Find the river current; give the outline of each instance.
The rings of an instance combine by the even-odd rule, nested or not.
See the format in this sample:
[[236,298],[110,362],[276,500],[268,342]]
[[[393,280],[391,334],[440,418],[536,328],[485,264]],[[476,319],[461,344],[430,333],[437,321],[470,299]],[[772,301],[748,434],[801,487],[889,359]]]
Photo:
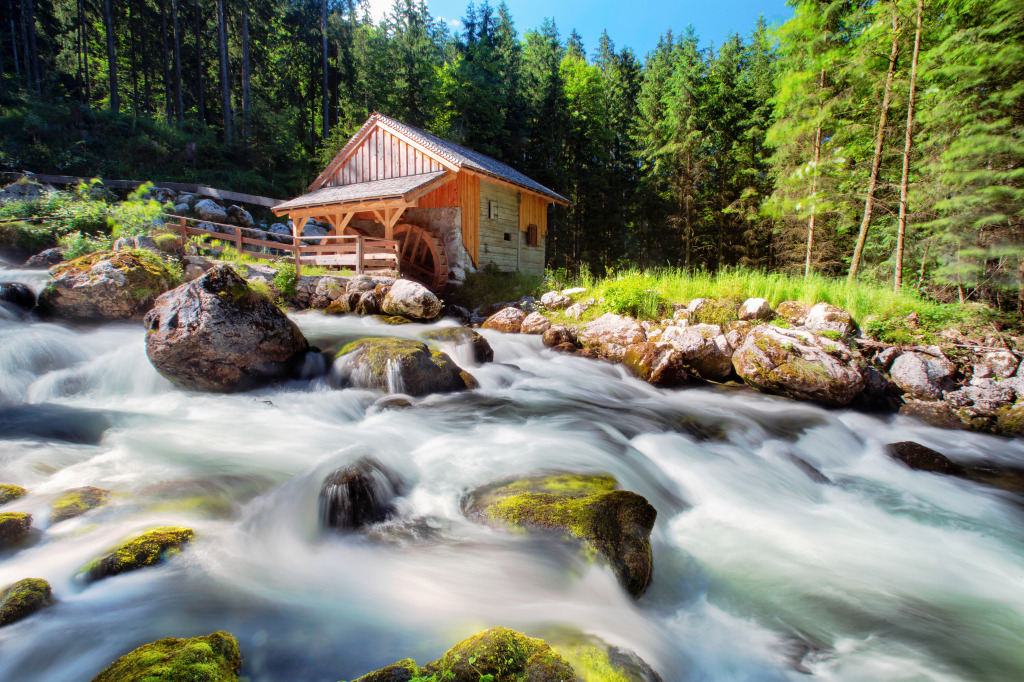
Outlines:
[[[146,360],[142,324],[80,326],[41,321],[0,308],[0,483],[20,484],[30,492],[2,509],[33,513],[35,527],[26,546],[0,552],[0,587],[27,577],[45,578],[53,587],[56,604],[0,631],[0,681],[86,682],[126,651],[157,639],[231,631],[241,643],[244,675],[254,682],[347,680],[409,656],[424,665],[473,632],[499,624],[545,639],[576,631],[635,652],[669,681],[1007,681],[1024,679],[1024,514],[1018,497],[977,483],[907,469],[884,455],[885,443],[913,439],[961,462],[1024,463],[1024,442],[935,429],[908,418],[835,411],[737,390],[652,388],[617,366],[553,353],[533,337],[483,332],[495,351],[495,363],[475,366],[466,347],[447,350],[481,382],[477,391],[421,398],[404,410],[371,391],[332,388],[323,375],[233,396],[176,390]],[[505,479],[545,471],[606,472],[657,508],[652,586],[639,601],[629,597],[604,565],[587,566],[552,542],[475,525],[465,518],[461,505],[469,490]],[[361,534],[322,531],[316,506],[320,484],[331,470],[371,455],[406,481],[396,517]],[[129,535],[167,524],[195,528],[195,541],[167,563],[85,585],[76,575],[83,565]],[[300,313],[292,317],[312,343],[328,351],[363,335],[421,335],[425,325],[385,326],[371,319]],[[110,503],[77,518],[48,526],[49,504],[63,490],[88,485],[112,490]],[[7,269],[0,279],[43,286],[41,273]]]

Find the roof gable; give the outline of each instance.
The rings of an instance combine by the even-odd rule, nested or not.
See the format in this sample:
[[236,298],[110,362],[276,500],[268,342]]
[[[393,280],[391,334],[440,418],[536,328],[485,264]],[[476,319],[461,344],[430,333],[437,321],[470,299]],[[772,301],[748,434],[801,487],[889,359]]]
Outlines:
[[404,141],[426,156],[432,159],[444,168],[455,171],[467,170],[509,182],[531,192],[543,195],[553,201],[569,204],[565,198],[509,166],[494,159],[379,113],[375,112],[364,124],[309,187],[311,191],[324,187],[353,153],[368,141],[375,130],[382,130]]

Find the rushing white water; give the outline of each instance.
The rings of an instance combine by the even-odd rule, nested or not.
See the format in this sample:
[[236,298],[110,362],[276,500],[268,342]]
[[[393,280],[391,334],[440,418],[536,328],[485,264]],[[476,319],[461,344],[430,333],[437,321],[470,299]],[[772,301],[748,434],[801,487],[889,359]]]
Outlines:
[[[451,352],[482,384],[477,391],[415,399],[409,409],[390,409],[371,391],[334,389],[321,377],[238,395],[193,394],[175,389],[148,365],[139,324],[74,327],[11,315],[0,318],[0,482],[20,484],[31,492],[2,510],[32,512],[36,525],[29,546],[0,552],[0,587],[29,576],[50,581],[57,603],[0,631],[0,680],[85,682],[124,652],[154,639],[231,631],[242,643],[244,673],[252,682],[350,679],[399,659],[432,660],[458,640],[487,626],[504,625],[541,637],[572,627],[638,653],[668,681],[799,680],[1024,680],[1024,537],[1019,499],[981,484],[904,469],[882,453],[885,442],[914,439],[959,460],[1024,461],[1022,442],[934,429],[900,417],[877,418],[740,392],[652,389],[615,366],[551,353],[535,338],[487,333],[496,363],[474,367],[464,348]],[[654,579],[638,602],[625,595],[608,568],[580,565],[575,554],[545,540],[476,526],[461,513],[467,491],[509,477],[551,470],[607,472],[655,505]],[[398,518],[360,534],[324,533],[318,524],[317,491],[328,472],[370,454],[408,483]],[[75,575],[86,562],[131,534],[156,525],[188,525],[197,531],[192,546],[168,563],[85,586]],[[371,320],[304,313],[294,317],[312,342],[327,351],[366,334],[419,336],[424,326],[385,327]],[[49,503],[61,490],[91,484],[114,491],[109,505],[49,527]],[[42,286],[39,276],[7,270],[0,277]]]

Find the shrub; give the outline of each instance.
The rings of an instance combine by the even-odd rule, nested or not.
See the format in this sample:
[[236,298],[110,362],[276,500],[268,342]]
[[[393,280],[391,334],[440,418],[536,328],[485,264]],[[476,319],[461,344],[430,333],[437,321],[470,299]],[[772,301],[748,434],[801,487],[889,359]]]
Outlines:
[[65,250],[64,256],[66,260],[72,260],[81,256],[98,251],[103,250],[109,247],[109,240],[105,239],[91,239],[83,234],[79,231],[73,231],[61,237],[59,243]]
[[296,294],[297,275],[295,264],[288,262],[284,262],[279,265],[273,281],[275,286],[282,294],[286,298],[294,298]]

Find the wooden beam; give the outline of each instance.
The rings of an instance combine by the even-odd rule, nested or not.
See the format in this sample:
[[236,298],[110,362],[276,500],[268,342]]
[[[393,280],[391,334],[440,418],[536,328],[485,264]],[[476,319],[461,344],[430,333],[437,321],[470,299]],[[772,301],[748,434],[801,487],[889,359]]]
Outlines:
[[455,180],[457,173],[450,171],[422,186],[409,191],[403,195],[406,201],[411,203],[415,201],[420,197],[434,190]]
[[386,208],[404,208],[409,204],[403,198],[394,196],[387,198],[362,199],[346,202],[342,202],[314,205],[287,207],[282,209],[275,207],[272,211],[279,216],[286,214],[290,216],[295,215],[310,217],[318,217],[333,212],[355,212]]

